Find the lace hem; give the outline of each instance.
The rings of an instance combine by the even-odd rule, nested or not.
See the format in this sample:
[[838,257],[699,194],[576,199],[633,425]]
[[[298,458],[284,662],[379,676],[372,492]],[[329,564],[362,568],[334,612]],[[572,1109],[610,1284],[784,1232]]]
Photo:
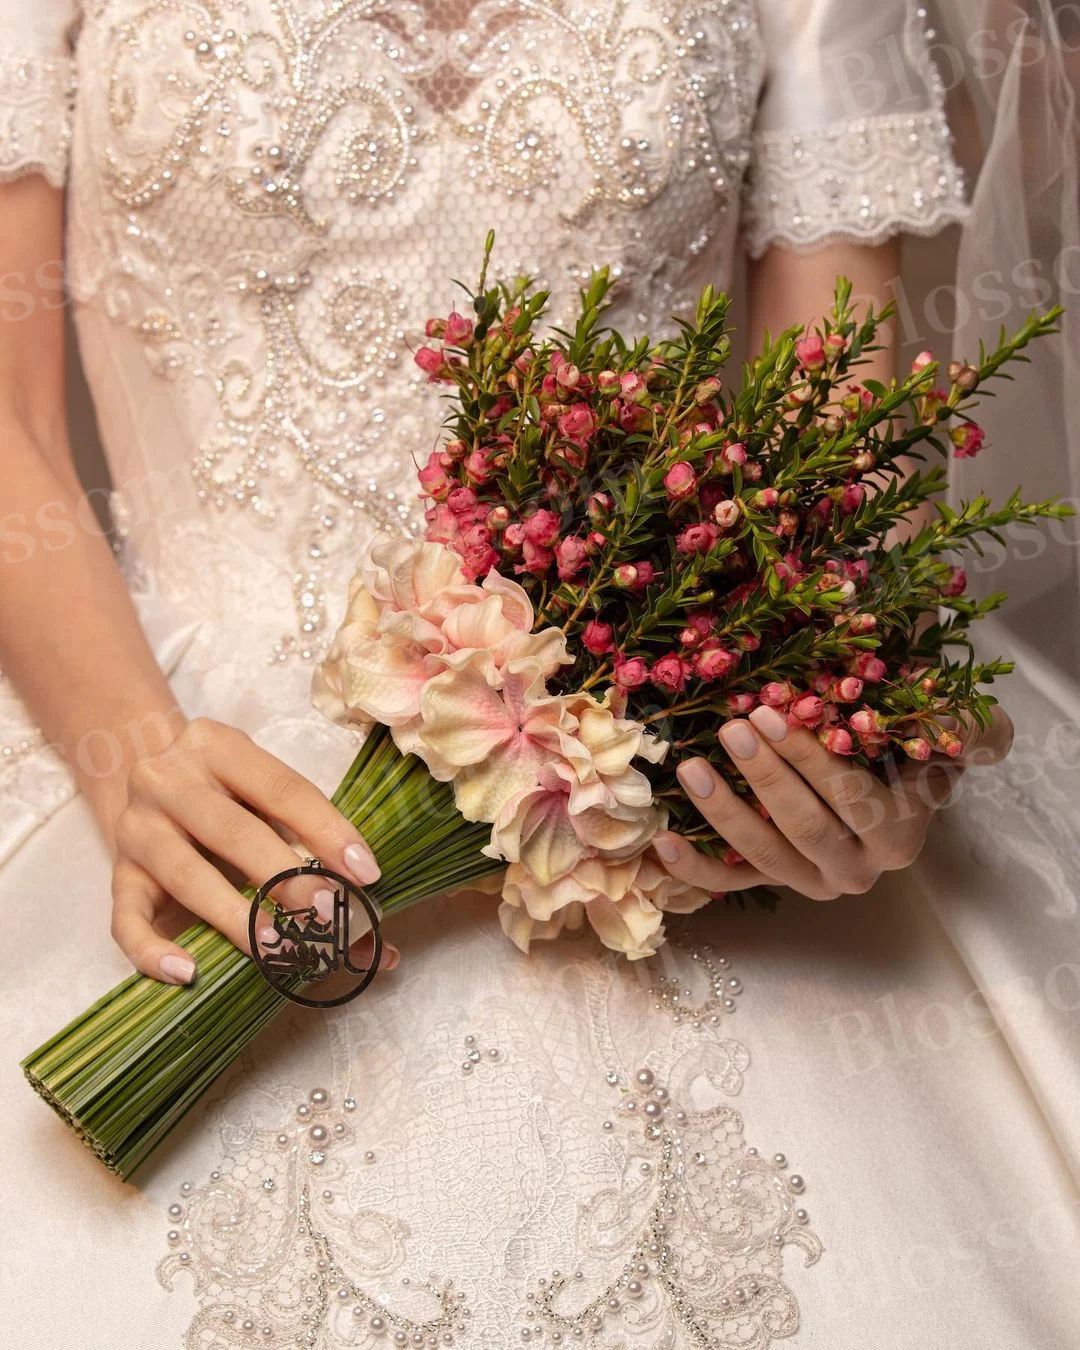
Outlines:
[[75,63],[69,58],[44,59],[0,54],[0,183],[39,172],[55,187],[64,187],[71,137],[71,109],[75,86]]
[[942,113],[933,111],[915,115],[885,115],[801,133],[764,132],[755,136],[752,175],[746,199],[745,242],[750,257],[758,258],[775,242],[810,248],[841,238],[872,246],[899,232],[932,234],[966,216],[963,176],[952,155],[950,134]]

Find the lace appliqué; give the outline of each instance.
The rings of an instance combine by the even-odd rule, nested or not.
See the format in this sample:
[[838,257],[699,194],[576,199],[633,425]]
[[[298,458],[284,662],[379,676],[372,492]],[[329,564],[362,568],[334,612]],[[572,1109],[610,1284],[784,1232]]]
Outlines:
[[54,187],[64,187],[71,136],[71,108],[75,89],[74,62],[68,58],[47,59],[0,53],[0,182],[37,172],[42,173]]
[[[375,1059],[356,1060],[347,1016],[328,1023],[334,1085],[401,1059],[395,1016],[408,1017],[410,1054],[417,1072],[407,1097],[392,1074],[374,1072],[381,1087],[363,1109],[337,1086],[312,1090],[299,1104],[293,1086],[257,1089],[283,1105],[285,1123],[260,1125],[242,1116],[222,1128],[227,1152],[203,1187],[184,1182],[169,1209],[169,1252],[157,1269],[167,1288],[181,1271],[191,1275],[200,1307],[186,1334],[188,1350],[245,1350],[262,1344],[374,1349],[458,1343],[479,1350],[531,1342],[579,1344],[591,1350],[663,1345],[671,1350],[764,1349],[798,1329],[796,1297],[783,1279],[783,1251],[794,1244],[811,1264],[822,1250],[799,1200],[805,1184],[779,1153],[768,1159],[744,1141],[742,1117],[721,1099],[742,1087],[721,1071],[735,1045],[705,1020],[678,1022],[650,1011],[649,972],[577,953],[517,966],[520,999],[497,993],[463,1038],[415,986],[390,995],[376,1012]],[[704,1006],[712,983],[704,951],[668,952],[666,976]],[[464,958],[452,943],[430,950],[422,985],[443,988],[446,964]],[[655,1044],[642,1067],[626,1069],[618,1046],[631,1030]],[[417,1277],[414,1266],[433,1259],[444,1271]],[[447,1008],[459,1008],[462,994],[447,987]],[[296,1065],[310,1061],[311,1045],[296,1048]]]

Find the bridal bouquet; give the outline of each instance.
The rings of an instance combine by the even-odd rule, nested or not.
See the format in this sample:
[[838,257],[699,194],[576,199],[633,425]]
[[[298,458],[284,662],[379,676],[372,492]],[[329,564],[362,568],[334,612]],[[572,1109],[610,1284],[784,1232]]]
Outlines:
[[[674,769],[684,755],[706,755],[740,793],[750,791],[716,743],[720,721],[766,703],[816,733],[827,748],[887,775],[897,759],[959,754],[961,721],[986,722],[993,699],[983,688],[1010,665],[974,661],[966,629],[1005,598],[969,599],[956,554],[1011,524],[1069,513],[1054,502],[925,506],[946,484],[944,465],[913,469],[912,458],[977,455],[984,437],[971,415],[975,390],[1059,317],[1035,315],[993,351],[943,370],[925,353],[905,379],[887,386],[857,376],[886,313],[854,316],[847,283],[838,283],[834,311],[815,331],[787,330],[730,383],[727,298],[708,289],[674,341],[630,341],[603,324],[610,278],[595,274],[573,331],[540,334],[547,296],[525,281],[487,286],[486,267],[468,312],[431,320],[416,362],[449,396],[445,436],[418,473],[428,515],[425,539],[379,538],[362,555],[342,625],[314,680],[315,704],[337,721],[364,730],[366,739],[333,801],[367,837],[383,872],[370,893],[386,913],[501,870],[501,924],[519,948],[589,922],[604,943],[633,959],[650,956],[663,940],[665,915],[693,911],[712,897],[669,876],[650,847],[657,830],[671,826],[704,848],[738,861],[679,792]],[[204,923],[179,938],[199,964],[194,986],[167,986],[135,974],[24,1061],[28,1078],[112,1169],[127,1177],[285,1003],[248,958]]]

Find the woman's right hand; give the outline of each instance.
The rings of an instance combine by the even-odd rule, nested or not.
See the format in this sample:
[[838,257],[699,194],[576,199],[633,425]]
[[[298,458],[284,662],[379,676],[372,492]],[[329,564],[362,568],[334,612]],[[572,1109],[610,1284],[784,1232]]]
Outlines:
[[[243,731],[201,717],[189,723],[167,749],[139,761],[130,772],[127,804],[117,822],[111,935],[140,972],[167,983],[188,984],[196,973],[191,955],[162,935],[157,926],[174,902],[217,929],[247,954],[249,904],[207,855],[220,859],[258,887],[270,876],[298,865],[297,852],[267,821],[277,822],[311,855],[365,887],[381,875],[374,856],[358,831],[309,780],[257,745]],[[302,902],[313,903],[326,919],[332,915],[333,894],[317,878],[301,883],[310,889]],[[396,948],[384,943],[381,967],[391,970],[400,958]],[[372,944],[370,933],[353,945],[361,953]]]

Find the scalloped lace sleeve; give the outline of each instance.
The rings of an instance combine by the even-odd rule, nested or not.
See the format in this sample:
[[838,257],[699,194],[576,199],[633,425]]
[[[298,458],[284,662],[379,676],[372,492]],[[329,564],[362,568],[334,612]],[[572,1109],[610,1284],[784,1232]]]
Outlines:
[[75,71],[71,37],[75,16],[74,0],[0,0],[0,182],[32,173],[42,173],[53,186],[64,186],[71,133],[71,114],[75,85]]
[[955,160],[944,110],[945,90],[929,49],[935,35],[919,0],[760,0],[760,25],[767,56],[765,80],[757,115],[743,205],[743,237],[750,256],[759,257],[774,242],[810,249],[838,238],[874,245],[899,232],[931,234],[965,217],[964,178]]

